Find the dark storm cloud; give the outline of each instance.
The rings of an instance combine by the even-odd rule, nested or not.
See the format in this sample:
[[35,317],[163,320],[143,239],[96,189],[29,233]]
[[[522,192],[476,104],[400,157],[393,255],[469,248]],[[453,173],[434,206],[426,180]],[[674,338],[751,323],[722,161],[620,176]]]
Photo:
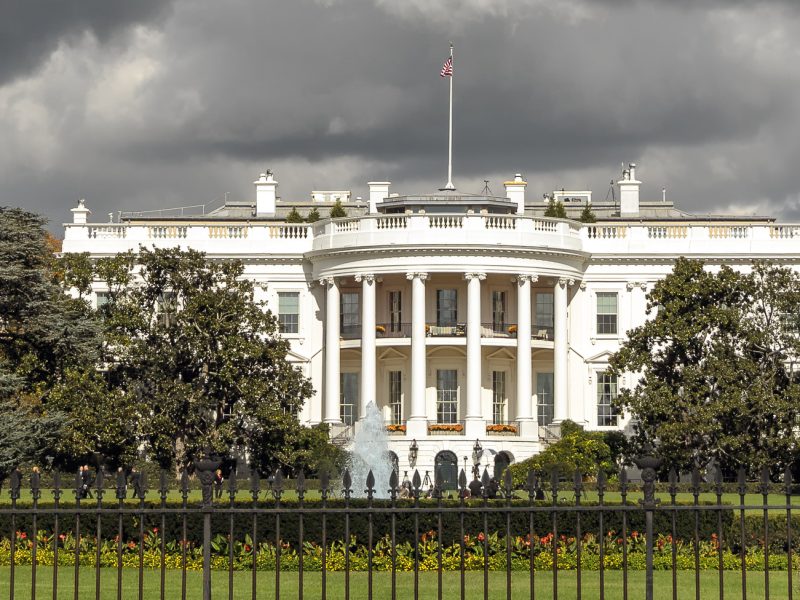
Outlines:
[[88,32],[103,42],[133,24],[151,21],[163,15],[171,2],[159,0],[1,0],[0,5],[0,57],[0,84],[14,77],[26,74],[40,65],[64,39],[70,39]]
[[[390,178],[407,193],[440,185],[446,159],[447,81],[438,76],[449,38],[455,41],[455,179],[473,187],[488,177],[498,192],[501,180],[520,170],[536,183],[534,195],[555,187],[592,187],[601,197],[622,161],[639,161],[647,195],[656,196],[665,183],[684,210],[709,211],[760,203],[791,216],[799,182],[791,165],[800,159],[799,80],[794,69],[800,50],[793,33],[800,20],[794,2],[620,0],[518,0],[404,0],[298,0],[291,2],[178,0],[164,21],[153,6],[94,31],[99,39],[136,20],[148,20],[150,35],[128,36],[113,49],[77,42],[58,69],[81,65],[58,83],[43,82],[21,91],[8,87],[5,113],[0,83],[0,119],[16,125],[17,140],[33,159],[24,164],[0,154],[0,204],[12,198],[64,219],[68,203],[85,194],[93,210],[143,209],[205,201],[230,190],[236,197],[251,198],[253,177],[267,166],[275,168],[284,198],[305,198],[312,188],[363,190],[366,180]],[[68,40],[91,26],[83,24],[58,29]],[[32,127],[46,115],[48,126]]]

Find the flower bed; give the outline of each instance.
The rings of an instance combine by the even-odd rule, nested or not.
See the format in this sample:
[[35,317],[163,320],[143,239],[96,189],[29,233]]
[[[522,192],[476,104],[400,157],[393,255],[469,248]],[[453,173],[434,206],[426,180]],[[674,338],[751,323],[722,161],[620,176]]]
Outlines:
[[[512,570],[529,570],[532,552],[535,570],[550,571],[554,564],[554,551],[561,571],[577,569],[577,539],[563,535],[556,539],[549,533],[543,536],[517,536],[509,539]],[[612,530],[601,540],[588,533],[581,538],[581,569],[596,570],[600,568],[600,545],[604,547],[603,568],[616,571],[623,568],[623,542],[627,547],[627,567],[634,570],[645,569],[645,537],[634,530],[625,541]],[[503,571],[507,568],[507,540],[494,533],[487,536],[480,532],[463,538],[464,568],[471,571],[483,570],[486,554],[490,570]],[[282,571],[297,571],[302,553],[304,571],[321,571],[323,546],[307,541],[301,550],[285,542],[280,545],[280,562]],[[138,568],[140,549],[136,540],[130,540],[119,546],[116,539],[102,541],[100,547],[100,567],[116,567],[119,550],[123,568]],[[420,571],[435,571],[438,567],[439,543],[433,530],[421,535],[418,543]],[[161,541],[157,529],[145,533],[142,564],[147,568],[158,568],[161,563],[160,547]],[[253,566],[253,545],[250,537],[233,543],[233,570],[251,570]],[[372,558],[374,571],[390,571],[392,564],[391,539],[384,536],[375,543]],[[658,536],[654,548],[654,569],[672,570],[672,541],[669,536]],[[716,570],[719,564],[718,541],[713,537],[699,543],[700,569]],[[217,535],[211,541],[212,569],[228,570],[229,541],[226,536]],[[273,571],[276,565],[277,550],[274,544],[266,542],[256,545],[255,564],[257,570]],[[36,563],[50,567],[54,563],[53,536],[42,531],[38,533]],[[75,565],[76,539],[69,533],[58,536],[58,565]],[[350,571],[367,571],[369,557],[368,548],[353,537],[350,546]],[[344,542],[336,541],[326,547],[326,568],[331,571],[343,571],[345,565]],[[675,543],[677,570],[694,570],[694,544],[679,541]],[[407,541],[397,545],[395,559],[398,571],[412,571],[414,564],[414,545]],[[442,546],[442,568],[447,571],[459,571],[461,561],[461,543]],[[78,541],[80,565],[95,566],[97,562],[97,548],[93,537],[85,536]],[[31,565],[33,542],[18,531],[15,552],[15,565]],[[181,569],[183,548],[179,540],[165,543],[165,566],[169,569]],[[186,569],[196,571],[202,570],[202,547],[186,543]],[[746,570],[764,570],[764,553],[762,547],[753,547],[745,553]],[[722,550],[723,570],[741,570],[741,555]],[[787,555],[770,553],[768,566],[773,570],[787,570]],[[10,566],[10,539],[1,539],[0,544],[0,566]],[[800,569],[800,557],[794,554],[792,567]]]

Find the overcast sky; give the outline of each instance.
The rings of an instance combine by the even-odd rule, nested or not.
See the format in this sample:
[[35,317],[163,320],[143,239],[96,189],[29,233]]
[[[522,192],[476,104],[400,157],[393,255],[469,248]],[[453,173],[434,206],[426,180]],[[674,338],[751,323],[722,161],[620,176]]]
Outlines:
[[209,202],[229,192],[234,200],[254,199],[253,181],[266,167],[274,170],[283,199],[307,199],[312,189],[347,189],[366,197],[368,180],[391,180],[394,193],[426,193],[445,184],[447,155],[447,81],[438,76],[451,39],[455,43],[454,182],[460,191],[478,192],[487,178],[493,193],[502,192],[502,181],[521,171],[535,197],[554,189],[590,189],[603,200],[623,161],[638,163],[644,199],[660,199],[662,186],[681,209],[697,212],[758,213],[800,221],[800,2],[793,0],[263,0],[0,0],[0,203],[46,213],[57,233],[79,197],[85,197],[95,220],[104,221],[112,210],[142,210]]

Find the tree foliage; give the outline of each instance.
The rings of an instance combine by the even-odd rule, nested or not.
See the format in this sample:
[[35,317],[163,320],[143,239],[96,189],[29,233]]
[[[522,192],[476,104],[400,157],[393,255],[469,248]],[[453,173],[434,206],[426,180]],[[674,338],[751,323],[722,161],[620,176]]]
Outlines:
[[273,468],[285,463],[277,448],[289,452],[296,437],[305,435],[295,415],[311,392],[310,382],[286,359],[289,344],[278,336],[276,318],[254,299],[252,282],[243,277],[244,268],[241,262],[211,262],[202,253],[190,250],[141,248],[134,264],[128,257],[118,257],[115,265],[103,264],[107,276],[118,282],[135,277],[136,285],[119,285],[105,319],[110,354],[110,382],[139,399],[142,434],[148,454],[164,466],[184,464],[206,450],[226,455],[249,453],[264,468]]
[[600,468],[610,474],[616,472],[616,465],[612,451],[607,443],[603,432],[587,432],[579,425],[566,419],[561,425],[561,438],[538,454],[510,466],[514,485],[522,485],[527,481],[528,472],[532,470],[540,474],[556,472],[568,477],[578,471],[584,476],[596,476]]
[[567,218],[566,210],[562,201],[557,201],[551,196],[544,214],[545,217],[556,218]]
[[787,459],[797,447],[795,431],[800,404],[800,387],[794,368],[800,349],[797,309],[800,304],[800,277],[790,269],[763,262],[753,264],[752,271],[744,274],[725,266],[713,273],[700,261],[681,258],[676,262],[673,272],[656,285],[648,297],[647,311],[655,317],[628,333],[628,339],[610,361],[612,371],[620,375],[631,372],[633,385],[621,390],[616,406],[629,411],[636,421],[636,445],[655,444],[670,466],[685,468],[714,459],[727,470],[745,466],[754,470]]
[[314,206],[309,212],[306,217],[306,222],[311,223],[318,221],[321,217],[318,209]]
[[286,219],[286,223],[303,223],[304,219],[297,210],[296,207],[292,207],[291,211],[287,214]]
[[592,210],[591,203],[587,202],[584,206],[579,218],[579,221],[583,223],[595,223],[597,219],[595,214]]
[[343,206],[341,200],[337,199],[334,204],[330,210],[330,218],[342,218],[347,217],[347,212]]

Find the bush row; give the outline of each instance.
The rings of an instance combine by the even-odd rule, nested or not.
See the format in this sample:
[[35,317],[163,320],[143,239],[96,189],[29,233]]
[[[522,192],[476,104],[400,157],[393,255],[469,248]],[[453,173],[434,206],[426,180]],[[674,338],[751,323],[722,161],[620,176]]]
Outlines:
[[[505,501],[490,501],[486,511],[463,513],[458,511],[438,513],[436,501],[421,500],[419,505],[427,511],[414,514],[400,511],[373,513],[371,520],[374,539],[391,534],[393,523],[397,542],[413,541],[417,532],[438,531],[440,513],[444,542],[449,543],[459,540],[462,515],[464,532],[473,535],[483,531],[506,533],[507,528],[512,536],[525,536],[532,530],[537,535],[543,535],[553,530],[553,515],[549,511],[512,513],[507,523],[507,514],[497,511],[496,507],[505,505]],[[695,515],[698,520],[698,536],[708,540],[712,534],[720,535],[725,548],[739,548],[740,532],[738,514],[731,510],[672,511],[662,508],[654,513],[654,534],[671,535],[673,513],[676,521],[675,539],[690,541],[694,539]],[[304,540],[321,543],[323,538],[323,521],[326,541],[346,539],[346,529],[360,541],[366,541],[370,524],[365,500],[351,500],[348,519],[343,513],[328,514],[324,519],[320,514],[302,514]],[[253,532],[253,514],[247,513],[225,514],[226,503],[216,505],[212,520],[212,532],[228,534],[232,525],[234,539],[240,539]],[[600,531],[600,511],[580,513],[581,531],[602,533],[623,531],[622,512],[614,509],[613,504],[602,512],[604,531]],[[787,532],[785,514],[769,517],[769,546],[782,551],[790,534],[793,547],[800,547],[800,516],[793,517],[791,532]],[[7,537],[13,529],[33,534],[33,516],[27,503],[18,505],[13,524],[10,512],[0,513],[0,536]],[[160,528],[168,540],[183,539],[183,518],[181,514],[167,514],[163,523],[160,514],[144,514],[144,529]],[[280,514],[280,538],[291,543],[297,543],[301,516],[296,500],[282,503],[289,511]],[[202,539],[203,514],[197,504],[192,504],[186,514],[186,539],[199,544]],[[744,538],[748,546],[763,544],[764,536],[762,516],[746,514]],[[275,540],[277,520],[275,512],[257,516],[257,540]],[[556,515],[557,534],[575,536],[577,528],[576,512],[561,512]],[[137,539],[139,532],[139,515],[128,513],[122,517],[123,539]],[[101,515],[101,536],[107,538],[116,535],[119,527],[118,515],[113,513]],[[41,503],[36,529],[50,531],[55,529],[55,516],[47,511],[49,505]],[[643,532],[645,527],[643,510],[628,511],[628,532]],[[80,519],[81,535],[95,535],[96,515],[84,514]],[[75,516],[67,514],[59,517],[59,531],[75,530]],[[327,502],[330,508],[344,508],[344,501],[338,499]],[[458,508],[458,502],[444,500],[441,507]],[[305,508],[319,508],[321,501],[306,501]],[[238,502],[233,505],[238,509],[250,509],[251,503]],[[180,502],[167,502],[167,509],[181,509]],[[259,509],[271,509],[275,503],[260,502]],[[412,506],[411,501],[398,501],[399,508]],[[512,506],[527,507],[528,502],[514,501]],[[389,506],[387,502],[375,501],[376,508]],[[159,504],[147,502],[146,507],[157,510]],[[722,532],[718,531],[718,516],[722,517]],[[468,506],[481,507],[481,501],[473,501]]]

